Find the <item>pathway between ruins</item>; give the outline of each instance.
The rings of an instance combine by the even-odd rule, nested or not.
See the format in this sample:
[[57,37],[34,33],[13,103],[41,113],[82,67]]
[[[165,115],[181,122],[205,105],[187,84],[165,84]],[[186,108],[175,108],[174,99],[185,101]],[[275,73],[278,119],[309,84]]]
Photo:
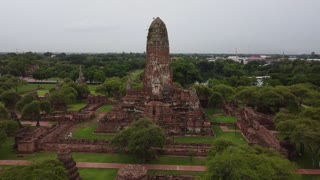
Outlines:
[[[32,126],[36,126],[36,121],[19,121],[22,123],[20,124]],[[39,122],[40,126],[51,127],[52,125],[52,123],[47,121],[41,121]]]
[[241,132],[241,130],[237,129],[229,129],[228,126],[220,125],[221,130],[224,132]]
[[96,113],[96,115],[92,120],[78,124],[76,124],[69,129],[68,132],[74,132],[76,129],[86,126],[86,127],[91,126],[98,122],[106,113]]
[[[153,170],[166,170],[187,171],[205,171],[205,166],[196,166],[176,165],[165,165],[145,164],[141,164],[144,166],[148,169]],[[80,168],[106,168],[106,169],[110,168],[114,168],[118,169],[128,164],[118,163],[101,163],[77,162],[77,167]],[[33,161],[23,160],[0,160],[0,165],[26,165]],[[299,169],[296,171],[300,174],[316,175],[320,175],[320,169]]]

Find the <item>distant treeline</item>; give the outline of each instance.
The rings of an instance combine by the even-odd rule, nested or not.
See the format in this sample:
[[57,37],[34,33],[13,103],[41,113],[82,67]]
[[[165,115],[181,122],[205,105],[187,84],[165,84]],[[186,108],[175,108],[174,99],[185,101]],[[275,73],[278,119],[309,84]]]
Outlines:
[[[252,61],[246,65],[228,60],[219,59],[213,62],[208,62],[206,58],[210,55],[198,54],[172,54],[171,67],[173,71],[174,81],[185,87],[191,85],[196,81],[201,82],[207,82],[217,84],[226,84],[235,87],[253,85],[256,83],[255,76],[271,76],[271,78],[265,80],[265,85],[269,85],[273,86],[280,85],[290,85],[302,83],[310,83],[317,86],[320,86],[320,62],[312,61],[296,60],[292,61],[282,57],[282,60],[268,64],[264,61]],[[10,74],[16,76],[30,76],[36,79],[40,80],[52,78],[61,78],[59,79],[69,78],[73,80],[77,79],[79,71],[79,65],[82,65],[85,77],[88,81],[103,82],[106,77],[124,77],[130,72],[139,69],[143,69],[145,65],[145,53],[135,53],[81,54],[68,54],[63,53],[57,54],[53,54],[49,52],[42,54],[28,52],[23,54],[8,53],[0,55],[0,71],[1,75]],[[299,55],[303,58],[317,58],[317,54]],[[270,58],[277,58],[281,55],[274,55]]]

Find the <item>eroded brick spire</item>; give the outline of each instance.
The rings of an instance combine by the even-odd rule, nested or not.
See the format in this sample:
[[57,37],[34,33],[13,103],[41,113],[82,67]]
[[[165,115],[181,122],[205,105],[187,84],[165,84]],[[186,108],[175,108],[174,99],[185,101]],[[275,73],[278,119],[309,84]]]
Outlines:
[[170,67],[169,47],[169,43],[167,29],[165,24],[158,16],[150,25],[148,34],[147,39],[147,44],[146,65],[144,75],[143,90],[153,98],[161,99],[163,90],[167,86],[168,86],[172,83],[172,79]]

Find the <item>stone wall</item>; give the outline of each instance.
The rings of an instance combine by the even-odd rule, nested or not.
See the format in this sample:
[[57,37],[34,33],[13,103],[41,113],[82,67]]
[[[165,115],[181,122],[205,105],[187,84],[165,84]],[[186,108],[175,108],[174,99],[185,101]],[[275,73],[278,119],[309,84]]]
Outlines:
[[[17,142],[16,141],[17,147],[17,151],[20,153],[33,153],[37,151],[37,145],[40,139],[48,133],[48,129],[46,128],[39,128],[29,133],[25,134],[24,133],[25,137]],[[20,135],[22,134],[18,135],[16,136],[22,136]],[[16,138],[15,138],[16,140],[18,139]]]
[[228,116],[236,116],[237,112],[237,107],[238,109],[237,105],[238,107],[237,103],[229,101],[224,101],[223,107],[224,113]]
[[101,104],[112,103],[108,100],[107,96],[99,95],[95,96],[93,95],[89,95],[88,94],[87,101],[89,105],[94,104],[98,104],[103,103]]
[[279,141],[272,132],[267,129],[267,128],[260,124],[259,119],[263,118],[266,116],[262,114],[257,112],[251,108],[240,108],[238,112],[238,119],[237,124],[243,134],[251,144],[258,144],[262,146],[274,148],[282,154],[287,157],[288,155],[287,150],[286,150],[282,147],[281,146]]

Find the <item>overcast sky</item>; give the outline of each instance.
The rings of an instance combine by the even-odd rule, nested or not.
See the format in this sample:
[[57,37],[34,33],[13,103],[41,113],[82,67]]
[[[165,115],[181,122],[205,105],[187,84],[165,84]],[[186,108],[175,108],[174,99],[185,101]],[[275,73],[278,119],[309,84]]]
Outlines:
[[170,51],[174,53],[235,53],[237,47],[238,53],[287,53],[294,54],[315,52],[320,54],[320,0],[20,0],[19,0],[0,0],[0,52],[14,51],[24,52],[28,51],[45,52],[145,52],[147,30],[154,17],[160,17],[165,23],[168,30],[170,45]]

